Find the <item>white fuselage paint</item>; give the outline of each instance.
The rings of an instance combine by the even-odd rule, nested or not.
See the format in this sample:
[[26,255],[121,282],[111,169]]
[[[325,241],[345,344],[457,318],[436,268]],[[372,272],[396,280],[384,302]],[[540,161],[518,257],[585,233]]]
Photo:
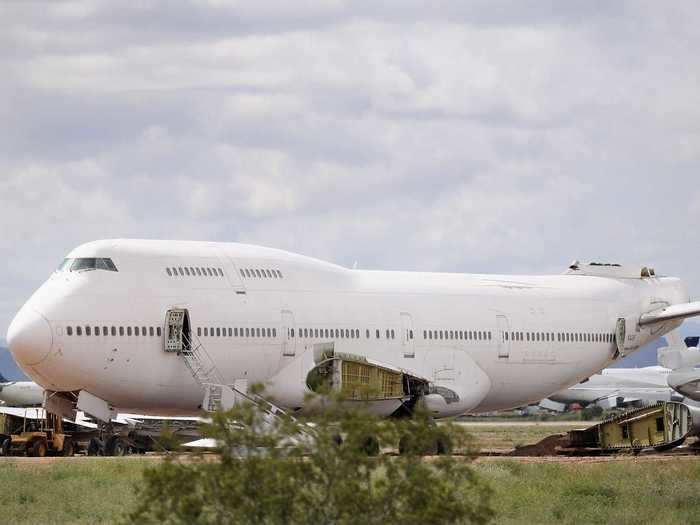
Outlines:
[[[617,318],[635,316],[648,311],[652,302],[661,300],[673,305],[689,300],[681,282],[674,278],[624,279],[572,275],[528,276],[446,274],[352,270],[287,252],[250,245],[175,241],[115,240],[94,242],[76,248],[68,257],[110,257],[119,271],[56,271],[19,312],[8,333],[12,353],[23,370],[45,388],[56,391],[87,390],[121,410],[163,414],[196,413],[202,401],[202,391],[179,356],[163,352],[163,337],[106,335],[67,335],[68,327],[163,327],[166,310],[175,307],[188,308],[194,333],[203,327],[276,329],[276,337],[199,337],[227,382],[244,379],[251,383],[268,381],[295,358],[283,354],[293,352],[298,357],[318,342],[334,341],[337,351],[359,354],[438,382],[451,376],[454,363],[467,361],[487,374],[488,383],[469,411],[475,412],[509,408],[536,402],[597,372],[610,363],[616,350],[614,341],[589,341],[587,333],[598,339],[614,333]],[[222,269],[225,277],[169,276],[165,268],[213,267]],[[359,330],[360,338],[298,337],[306,329]],[[37,326],[39,316],[49,324],[47,334],[24,339],[24,325]],[[244,269],[281,271],[282,277],[240,277]],[[444,338],[453,332],[490,332],[491,339]],[[640,343],[660,336],[681,324],[670,321]],[[558,334],[585,334],[586,341],[559,342]],[[442,331],[443,339],[424,337],[431,331]],[[512,341],[512,331],[524,334],[523,341]],[[527,334],[550,334],[525,340]],[[387,339],[386,330],[393,330],[396,337]],[[403,336],[412,329],[413,340]],[[502,330],[511,334],[504,342]],[[294,338],[286,337],[294,327]]]
[[44,392],[43,388],[33,382],[25,381],[17,382],[0,383],[0,404],[9,407],[25,407],[41,405],[44,398]]

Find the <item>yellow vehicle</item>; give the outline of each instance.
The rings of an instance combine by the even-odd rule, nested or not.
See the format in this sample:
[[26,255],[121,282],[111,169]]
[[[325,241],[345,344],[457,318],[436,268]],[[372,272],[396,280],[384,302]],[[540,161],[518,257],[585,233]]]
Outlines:
[[37,457],[43,457],[50,455],[72,456],[76,452],[71,436],[63,432],[63,426],[61,418],[47,412],[45,417],[40,419],[32,419],[25,416],[22,422],[21,431],[7,435],[0,433],[0,455],[23,455]]

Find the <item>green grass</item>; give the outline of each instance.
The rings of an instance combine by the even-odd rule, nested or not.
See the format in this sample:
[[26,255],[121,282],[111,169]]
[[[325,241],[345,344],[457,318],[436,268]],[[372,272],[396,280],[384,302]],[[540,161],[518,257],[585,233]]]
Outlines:
[[[629,457],[629,461],[565,464],[521,463],[507,459],[476,464],[475,469],[494,489],[493,503],[497,513],[493,524],[597,524],[614,523],[618,525],[645,523],[665,524],[680,523],[700,523],[700,460],[679,459],[660,462],[643,462]],[[33,466],[0,461],[0,523],[67,524],[113,523],[134,502],[134,486],[140,481],[143,468],[155,462],[137,459],[86,458],[67,463],[61,462]]]
[[627,462],[592,463],[584,464],[525,464],[506,460],[493,463],[478,464],[477,469],[495,490],[493,501],[497,517],[495,521],[500,524],[536,523],[541,524],[601,524],[614,523],[618,525],[647,523],[662,524],[685,524],[700,523],[700,461],[678,460],[659,462],[637,462],[630,458]]
[[124,510],[129,508],[134,498],[134,485],[140,480],[143,468],[150,463],[142,460],[123,460],[107,458],[82,458],[75,461],[35,465],[17,463],[7,460],[0,461],[0,523],[15,524],[84,524],[113,523]]

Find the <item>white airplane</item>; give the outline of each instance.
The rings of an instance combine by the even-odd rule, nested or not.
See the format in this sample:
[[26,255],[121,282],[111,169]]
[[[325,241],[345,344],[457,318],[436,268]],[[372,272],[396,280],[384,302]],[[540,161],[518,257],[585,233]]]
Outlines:
[[203,408],[211,381],[245,392],[246,385],[261,382],[277,405],[293,410],[309,409],[306,395],[323,384],[337,390],[362,384],[379,385],[381,391],[365,398],[376,413],[387,415],[409,409],[422,399],[437,417],[505,409],[534,403],[593,374],[624,355],[678,327],[684,318],[700,315],[700,302],[691,303],[680,279],[656,276],[653,269],[596,263],[571,265],[565,274],[546,276],[477,275],[353,270],[288,252],[245,244],[140,240],[103,240],[82,245],[70,253],[56,272],[36,291],[13,319],[7,337],[11,351],[20,367],[56,399],[106,421],[115,411],[167,415],[196,414]]
[[700,352],[697,347],[698,337],[687,337],[684,345],[676,335],[672,337],[672,345],[658,349],[658,358],[659,366],[651,366],[639,368],[608,368],[578,384],[549,396],[550,400],[563,404],[578,403],[586,404],[595,403],[605,407],[610,407],[638,402],[649,403],[661,401],[682,401],[695,405],[694,401],[700,401],[700,393],[697,386],[700,381],[700,370],[694,368],[700,361]]
[[21,407],[38,406],[42,404],[44,396],[44,392],[43,388],[33,382],[25,381],[20,382],[16,381],[7,381],[0,373],[0,405],[12,407]]
[[548,398],[558,403],[570,404],[575,403],[586,404],[595,403],[606,407],[610,407],[638,402],[651,403],[661,401],[680,401],[683,396],[677,394],[668,384],[668,377],[672,370],[659,366],[650,366],[641,368],[607,368],[576,385],[553,394]]

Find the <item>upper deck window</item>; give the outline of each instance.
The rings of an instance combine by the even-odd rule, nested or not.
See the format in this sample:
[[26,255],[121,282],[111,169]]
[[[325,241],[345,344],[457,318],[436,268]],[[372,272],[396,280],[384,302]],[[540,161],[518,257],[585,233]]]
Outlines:
[[70,272],[93,270],[102,270],[116,272],[118,271],[113,261],[109,258],[65,258],[57,270],[58,271],[72,271]]

